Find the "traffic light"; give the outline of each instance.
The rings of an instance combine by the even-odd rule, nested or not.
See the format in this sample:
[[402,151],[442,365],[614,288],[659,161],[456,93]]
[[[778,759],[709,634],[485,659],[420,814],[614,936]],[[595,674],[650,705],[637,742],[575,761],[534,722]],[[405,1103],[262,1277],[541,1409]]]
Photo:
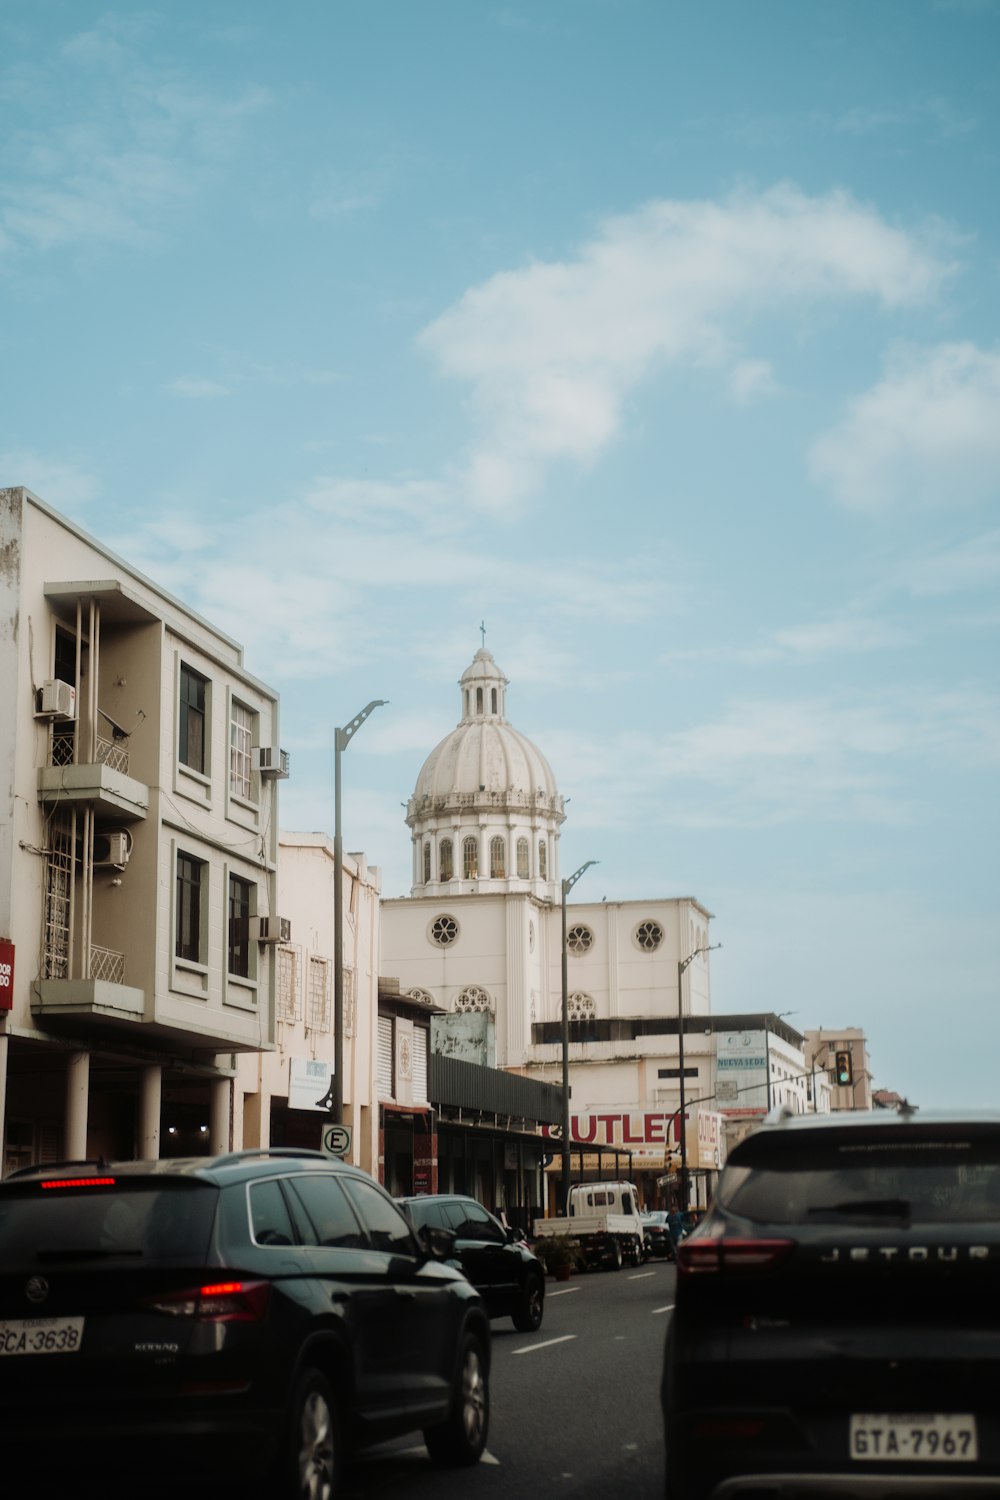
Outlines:
[[850,1086],[853,1082],[853,1070],[852,1057],[849,1050],[836,1051],[835,1058],[835,1081],[838,1086]]

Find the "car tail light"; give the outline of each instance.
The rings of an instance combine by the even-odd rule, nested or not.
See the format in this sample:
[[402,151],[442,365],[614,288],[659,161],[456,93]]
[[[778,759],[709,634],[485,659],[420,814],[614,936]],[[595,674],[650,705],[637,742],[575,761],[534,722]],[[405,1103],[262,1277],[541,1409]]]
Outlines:
[[789,1239],[770,1239],[722,1237],[718,1238],[697,1238],[682,1242],[678,1249],[677,1256],[679,1273],[685,1275],[710,1273],[767,1271],[786,1258],[796,1243]]
[[117,1180],[112,1176],[93,1176],[85,1177],[44,1180],[39,1184],[42,1190],[65,1189],[77,1190],[84,1188],[114,1186]]
[[201,1322],[258,1322],[264,1319],[270,1298],[271,1286],[268,1281],[219,1281],[218,1282],[167,1293],[162,1297],[147,1299],[145,1305],[153,1310],[172,1316],[191,1318]]

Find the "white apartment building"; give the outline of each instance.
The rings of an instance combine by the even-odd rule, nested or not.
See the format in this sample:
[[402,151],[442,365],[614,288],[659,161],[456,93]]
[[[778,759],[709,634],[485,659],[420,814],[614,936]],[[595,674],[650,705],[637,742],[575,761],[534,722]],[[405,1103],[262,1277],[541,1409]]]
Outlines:
[[271,1050],[275,1042],[277,795],[288,761],[278,747],[278,695],[247,672],[239,646],[23,488],[0,489],[0,679],[6,707],[0,723],[0,1091],[5,1169],[45,1159],[166,1155],[228,1147],[242,1136],[242,1100],[233,1087],[239,1055]]
[[[334,840],[323,833],[281,833],[279,837],[279,874],[282,918],[290,924],[291,939],[277,948],[274,1052],[240,1056],[237,1062],[237,1088],[243,1102],[241,1144],[320,1147],[323,1128],[330,1123],[329,1096],[334,1067]],[[350,1160],[378,1176],[378,1096],[373,1097],[377,1052],[380,871],[368,866],[362,853],[343,855],[344,1026],[344,1123],[352,1132]]]

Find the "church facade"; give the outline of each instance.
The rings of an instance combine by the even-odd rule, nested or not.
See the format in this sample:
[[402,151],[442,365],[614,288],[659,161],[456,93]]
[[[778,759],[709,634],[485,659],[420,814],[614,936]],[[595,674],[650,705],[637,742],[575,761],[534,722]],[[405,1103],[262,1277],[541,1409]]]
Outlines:
[[[443,1008],[434,1023],[435,1050],[556,1083],[561,1078],[562,938],[560,831],[567,812],[545,755],[507,719],[508,680],[484,646],[460,678],[460,719],[425,759],[405,813],[412,840],[413,877],[410,897],[382,901],[381,967],[409,993]],[[713,1071],[709,953],[711,913],[695,898],[655,898],[625,901],[567,902],[567,947],[574,1175],[607,1175],[629,1158],[649,1203],[665,1201],[665,1185],[675,1161],[679,1097],[678,1016],[685,1016],[685,1085],[688,1100],[711,1094]],[[688,1162],[697,1173],[700,1145],[689,1125]],[[599,1147],[619,1147],[626,1157],[598,1159]],[[718,1163],[718,1141],[705,1147],[707,1167]]]

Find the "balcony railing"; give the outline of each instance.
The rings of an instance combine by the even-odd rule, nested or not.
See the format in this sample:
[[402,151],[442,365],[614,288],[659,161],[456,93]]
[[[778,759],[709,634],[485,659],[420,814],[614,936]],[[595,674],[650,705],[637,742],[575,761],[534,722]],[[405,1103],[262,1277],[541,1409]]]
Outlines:
[[93,980],[98,980],[120,985],[124,984],[125,968],[125,954],[93,944],[90,949],[89,977]]
[[[97,735],[96,744],[96,763],[106,765],[110,769],[125,775],[129,774],[129,750],[128,741],[123,739],[114,740]],[[50,765],[55,766],[70,766],[74,760],[74,733],[54,734],[51,743]]]

